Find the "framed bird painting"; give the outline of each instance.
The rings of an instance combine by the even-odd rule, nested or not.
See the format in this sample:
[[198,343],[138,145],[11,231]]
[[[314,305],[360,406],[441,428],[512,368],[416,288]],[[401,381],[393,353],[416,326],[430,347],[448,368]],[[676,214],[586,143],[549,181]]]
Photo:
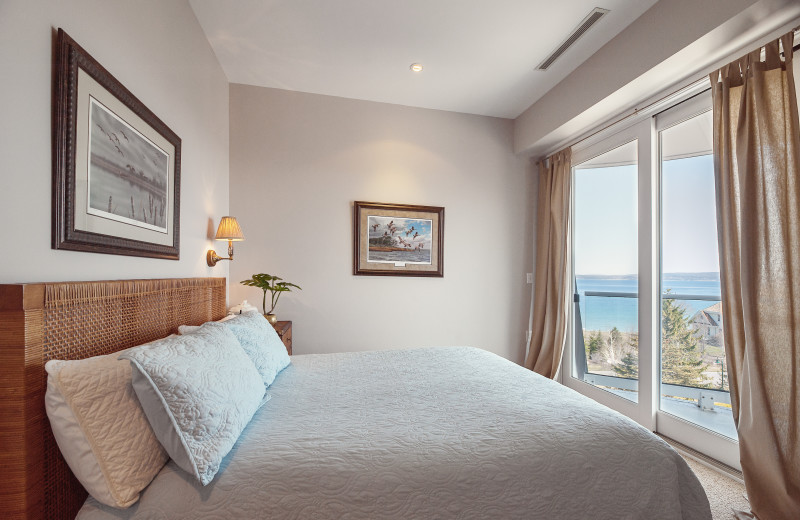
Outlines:
[[60,28],[56,43],[53,118],[53,151],[52,248],[177,260],[179,256],[180,176],[181,139],[102,66]]
[[444,207],[355,201],[354,206],[354,244],[353,275],[416,276],[443,277]]

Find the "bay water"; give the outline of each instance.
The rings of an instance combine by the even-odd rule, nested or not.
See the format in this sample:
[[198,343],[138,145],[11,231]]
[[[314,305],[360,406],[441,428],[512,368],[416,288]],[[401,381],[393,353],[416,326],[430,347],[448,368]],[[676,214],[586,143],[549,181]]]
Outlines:
[[[638,300],[636,296],[638,289],[638,280],[635,276],[605,277],[598,275],[583,276],[576,276],[576,286],[579,297],[583,329],[608,331],[615,327],[623,332],[638,332]],[[689,318],[701,310],[718,303],[720,294],[719,273],[667,273],[662,280],[662,293],[699,296],[712,296],[718,299],[713,301],[684,299],[675,302],[684,308],[684,312]],[[586,296],[586,291],[597,292],[624,293],[635,297]]]

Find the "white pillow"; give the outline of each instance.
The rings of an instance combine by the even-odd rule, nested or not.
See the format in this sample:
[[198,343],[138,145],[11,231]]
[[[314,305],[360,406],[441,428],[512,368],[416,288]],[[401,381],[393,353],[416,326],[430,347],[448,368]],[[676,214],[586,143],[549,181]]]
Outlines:
[[[180,325],[178,328],[178,333],[181,335],[190,333],[196,331],[202,326],[200,325],[195,326],[191,325]],[[216,322],[222,323],[229,320],[234,318],[235,315],[230,314],[225,316]]]
[[140,493],[153,479],[169,458],[159,443],[132,388],[130,362],[118,360],[118,353],[75,361],[50,360],[45,366],[48,376],[45,406],[55,438],[65,459],[75,475],[87,491],[99,502],[113,507],[126,508],[137,502]]
[[245,312],[234,317],[224,323],[234,334],[242,347],[252,361],[262,378],[265,386],[271,385],[278,373],[292,363],[285,346],[272,325],[259,312]]
[[133,386],[156,436],[177,465],[192,475],[203,485],[211,482],[221,463],[261,404],[265,394],[265,387],[259,374],[231,331],[224,324],[209,322],[193,333],[171,337],[125,351],[119,358],[130,360],[133,367]]
[[[257,311],[246,311],[239,314],[229,315],[217,322],[224,322],[229,327],[261,375],[266,387],[271,385],[278,373],[292,363],[285,346],[275,330],[263,316]],[[181,325],[178,329],[181,335],[188,334],[198,330],[200,326]]]

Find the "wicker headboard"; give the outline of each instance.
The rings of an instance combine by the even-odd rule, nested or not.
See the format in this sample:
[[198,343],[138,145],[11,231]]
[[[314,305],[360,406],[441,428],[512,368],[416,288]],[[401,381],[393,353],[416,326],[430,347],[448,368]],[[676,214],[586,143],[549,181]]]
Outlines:
[[78,359],[110,353],[154,340],[176,332],[179,324],[195,325],[224,316],[226,308],[226,278],[191,278],[184,279],[136,280],[0,285],[0,447],[0,471],[3,475],[0,490],[0,508],[3,518],[38,519],[73,519],[86,497],[86,492],[72,474],[58,450],[44,408],[46,381],[44,365],[49,359]]

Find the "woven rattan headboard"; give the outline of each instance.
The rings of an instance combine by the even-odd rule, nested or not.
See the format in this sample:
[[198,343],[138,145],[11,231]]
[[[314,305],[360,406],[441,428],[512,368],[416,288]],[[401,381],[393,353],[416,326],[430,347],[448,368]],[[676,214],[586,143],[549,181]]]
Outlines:
[[0,471],[3,475],[0,490],[0,510],[2,518],[39,519],[73,519],[87,494],[63,460],[53,437],[44,409],[46,382],[44,364],[51,359],[78,359],[114,352],[175,333],[180,324],[198,324],[223,317],[226,309],[226,282],[224,278],[192,278],[182,279],[138,280],[0,285]]

